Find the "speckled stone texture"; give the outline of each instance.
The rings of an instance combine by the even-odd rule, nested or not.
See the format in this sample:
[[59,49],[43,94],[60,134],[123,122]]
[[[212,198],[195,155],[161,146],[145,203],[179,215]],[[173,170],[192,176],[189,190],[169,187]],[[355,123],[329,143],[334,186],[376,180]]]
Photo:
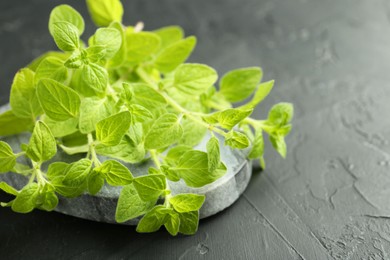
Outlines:
[[[252,171],[251,162],[246,159],[247,150],[233,150],[228,147],[223,145],[223,139],[220,140],[221,159],[227,166],[227,173],[215,182],[200,188],[191,188],[185,185],[184,181],[174,182],[168,181],[173,195],[180,193],[189,193],[202,194],[206,196],[206,200],[200,211],[200,218],[205,218],[219,212],[228,207],[236,201],[245,189],[249,183]],[[116,223],[115,218],[115,211],[121,187],[113,187],[106,184],[99,193],[94,196],[86,194],[79,197],[70,199],[59,196],[59,203],[55,211],[69,215],[82,218],[101,222],[112,223]],[[10,184],[19,189],[26,184],[28,178],[17,174],[7,173],[0,176],[0,180],[5,181]],[[29,134],[22,134],[16,136],[0,138],[10,144],[16,152],[18,151],[21,143],[28,143],[29,139]],[[134,176],[139,176],[147,174],[148,168],[153,165],[151,161],[147,161],[139,164],[126,164]],[[80,159],[80,156],[69,156],[59,149],[57,155],[49,162],[59,161],[71,162]],[[204,140],[194,149],[205,151],[207,142],[210,136],[205,136]],[[129,221],[123,224],[136,225],[140,218]],[[0,113],[5,111],[10,107],[7,105],[0,108]],[[43,168],[47,167],[48,163],[46,163]],[[101,157],[102,161],[106,158]],[[25,163],[28,163],[26,159]]]

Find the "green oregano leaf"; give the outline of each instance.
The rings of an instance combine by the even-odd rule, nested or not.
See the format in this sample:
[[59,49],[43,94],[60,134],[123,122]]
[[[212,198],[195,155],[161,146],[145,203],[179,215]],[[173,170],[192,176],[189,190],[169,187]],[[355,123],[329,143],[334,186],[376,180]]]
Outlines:
[[54,57],[47,57],[46,59],[42,60],[42,61],[39,65],[36,70],[35,77],[35,84],[37,84],[41,79],[45,78],[49,78],[55,80],[59,82],[63,82],[67,79],[68,75],[68,71],[64,64],[64,61],[58,58]]
[[37,121],[34,128],[28,147],[26,154],[30,158],[36,162],[41,162],[49,160],[57,153],[56,141],[49,128],[45,123],[41,121]]
[[78,116],[80,104],[80,99],[79,95],[75,91],[68,87],[54,80],[50,79],[42,79],[39,83],[37,89],[37,93],[39,101],[43,109],[47,116],[54,120],[60,121],[64,121]]
[[226,97],[228,101],[232,102],[236,102],[241,101],[250,96],[255,89],[259,83],[262,77],[262,70],[257,67],[246,68],[238,69],[231,71],[227,73],[221,78],[220,87],[221,93]]
[[293,116],[294,110],[293,112],[293,107],[291,103],[278,103],[272,107],[268,115],[268,122],[273,124],[274,125],[279,126],[283,126],[290,122]]
[[10,104],[14,115],[20,118],[28,118],[35,122],[35,118],[43,112],[38,100],[36,93],[36,89],[34,83],[34,78],[35,74],[31,69],[26,68],[20,70],[15,76],[14,80],[12,84],[10,98]]
[[253,142],[251,151],[248,156],[249,159],[253,159],[260,158],[264,153],[264,141],[263,137],[262,130],[261,128],[257,129],[256,128],[255,135],[254,142]]
[[85,134],[93,132],[96,128],[96,124],[100,121],[110,116],[114,109],[112,104],[109,99],[105,98],[101,99],[97,98],[85,98],[81,100],[80,110],[79,125],[80,132]]
[[176,212],[183,213],[199,210],[203,204],[205,200],[205,196],[204,195],[192,194],[180,194],[170,198],[169,202],[173,205],[173,206]]
[[230,131],[225,138],[225,145],[227,145],[233,148],[242,149],[249,147],[250,143],[249,140],[246,135],[240,132],[234,131]]
[[53,23],[52,28],[52,35],[57,46],[63,51],[73,51],[79,48],[80,47],[79,36],[79,32],[77,28],[78,27],[76,27],[70,23],[65,21],[60,21],[62,22],[57,22]]
[[14,195],[16,196],[20,193],[17,190],[5,182],[0,182],[0,190],[1,190],[11,195]]
[[85,27],[83,18],[82,17],[77,11],[70,6],[68,5],[59,5],[53,9],[50,15],[49,24],[49,30],[52,35],[53,35],[55,29],[54,28],[54,23],[59,22],[68,22],[73,25],[78,29],[78,34],[81,35],[84,31],[84,27]]
[[129,129],[131,122],[131,114],[127,111],[119,113],[102,120],[97,123],[96,128],[96,136],[100,143],[104,145],[110,146],[114,146],[119,144],[123,137]]
[[180,159],[177,166],[173,167],[170,169],[183,179],[188,186],[193,187],[201,187],[208,184],[213,182],[223,176],[226,172],[226,167],[222,162],[217,169],[212,172],[208,172],[208,157],[207,153],[200,151],[192,150],[185,153]]
[[196,64],[186,63],[188,64],[183,64],[178,67],[175,72],[174,79],[174,86],[184,94],[193,95],[199,95],[206,91],[210,87],[217,81],[218,76],[215,70],[210,67],[206,65],[200,64]]
[[160,52],[155,61],[155,65],[157,69],[164,73],[168,73],[172,71],[185,61],[189,57],[193,50],[196,44],[196,38],[192,36],[185,39],[179,41],[169,46],[161,52]]
[[283,136],[281,135],[270,135],[270,140],[273,146],[282,157],[285,158],[287,154],[287,149],[285,141]]
[[179,41],[183,38],[184,34],[183,30],[181,27],[177,26],[167,26],[154,31],[160,38],[161,40],[160,50],[163,50],[169,46]]
[[166,180],[164,175],[160,174],[154,174],[156,175],[152,175],[136,177],[133,181],[135,187],[141,199],[145,201],[154,201],[163,193],[166,188]]
[[98,45],[103,46],[105,47],[106,53],[105,57],[108,59],[113,57],[117,52],[121,46],[122,41],[121,34],[117,29],[111,28],[101,28],[96,31],[94,38],[94,45]]
[[85,183],[88,175],[91,171],[92,167],[92,163],[93,162],[88,159],[82,159],[72,164],[70,168],[68,169],[67,170],[66,174],[63,180],[62,179],[63,184],[70,186],[77,187],[75,186],[80,186],[80,184]]
[[186,235],[192,235],[196,233],[198,229],[199,221],[199,211],[191,211],[193,212],[179,213],[180,223],[179,232]]
[[33,121],[29,118],[20,118],[16,116],[15,116],[14,112],[10,110],[0,114],[0,136],[6,136],[18,134],[23,132],[30,131],[33,127]]
[[12,148],[6,143],[2,141],[0,141],[0,173],[5,173],[10,171],[15,167],[16,163],[16,157],[13,152]]
[[12,210],[19,213],[28,213],[32,211],[35,208],[36,204],[36,200],[39,194],[39,188],[38,184],[33,182],[34,183],[27,184],[19,193],[16,197],[12,204]]
[[105,176],[107,183],[113,186],[122,186],[127,185],[132,183],[133,179],[133,177],[129,169],[125,166],[119,162],[114,160],[106,160],[100,167],[96,168],[95,167],[95,171],[102,173]]
[[102,27],[107,26],[112,22],[115,21],[121,22],[123,14],[123,7],[120,0],[86,0],[88,10],[94,23],[98,26]]
[[122,223],[134,218],[141,216],[147,212],[155,205],[156,201],[145,201],[141,199],[138,193],[133,184],[131,184],[123,187],[120,194],[116,210],[115,218],[118,223]]
[[144,216],[139,222],[136,231],[142,233],[147,233],[154,232],[160,229],[160,227],[166,223],[168,214],[173,210],[171,209],[166,208],[163,206],[155,206],[151,211],[147,212]]
[[178,213],[174,211],[173,211],[168,214],[167,213],[167,218],[165,223],[164,225],[167,230],[172,236],[176,236],[178,234],[180,226],[180,218]]
[[217,138],[214,136],[212,136],[207,143],[207,147],[208,165],[208,171],[211,172],[215,171],[219,166],[220,164],[220,146],[218,138]]
[[166,147],[178,141],[182,134],[182,129],[178,119],[175,114],[168,113],[164,115],[157,119],[146,136],[145,139],[145,149],[158,149]]
[[144,60],[157,51],[160,45],[160,38],[156,34],[149,32],[141,32],[137,33],[127,33],[126,36],[127,61],[132,62],[140,62]]

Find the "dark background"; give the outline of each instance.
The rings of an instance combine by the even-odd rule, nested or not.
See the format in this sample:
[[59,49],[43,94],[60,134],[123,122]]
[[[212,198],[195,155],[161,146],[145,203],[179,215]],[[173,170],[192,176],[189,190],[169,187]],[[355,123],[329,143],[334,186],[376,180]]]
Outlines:
[[[126,24],[134,24],[138,21],[144,21],[148,30],[175,24],[182,26],[188,35],[197,35],[199,44],[190,61],[209,64],[222,74],[233,68],[261,65],[265,72],[265,79],[276,79],[276,85],[272,94],[255,112],[255,118],[263,118],[272,104],[282,101],[292,102],[295,106],[294,130],[287,140],[289,150],[287,159],[283,160],[269,147],[266,153],[267,171],[260,173],[256,169],[253,179],[245,193],[233,206],[218,215],[201,221],[197,235],[171,237],[164,231],[151,234],[139,234],[131,227],[90,222],[59,214],[36,211],[28,215],[19,215],[8,209],[0,209],[0,258],[5,259],[390,259],[390,83],[390,2],[386,0],[222,0],[215,1],[203,0],[193,1],[173,0],[124,0]],[[56,48],[47,30],[47,24],[50,11],[56,4],[69,3],[86,16],[85,1],[33,0],[0,1],[0,104],[7,103],[12,79],[17,70],[41,53]],[[90,21],[86,19],[87,28],[84,40],[95,30]]]

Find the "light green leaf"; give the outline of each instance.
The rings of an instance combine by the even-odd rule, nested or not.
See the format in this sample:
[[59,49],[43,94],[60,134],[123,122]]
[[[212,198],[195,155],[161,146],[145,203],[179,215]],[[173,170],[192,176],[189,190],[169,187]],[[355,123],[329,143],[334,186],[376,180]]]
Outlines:
[[104,145],[110,146],[114,146],[119,144],[123,137],[129,129],[131,122],[131,114],[127,111],[119,113],[102,120],[97,123],[96,128],[96,136],[100,143]]
[[217,169],[220,164],[220,147],[219,140],[214,136],[212,137],[211,137],[207,143],[207,147],[208,163],[208,171],[211,172],[212,172]]
[[12,210],[19,213],[28,213],[32,211],[35,208],[36,204],[36,200],[39,194],[39,188],[38,184],[33,182],[34,183],[27,184],[19,193],[15,199],[12,204]]
[[93,96],[95,95],[102,96],[105,94],[108,83],[108,77],[107,70],[98,65],[94,63],[90,63],[90,64],[83,66],[81,70],[80,69],[79,86],[75,88],[80,91],[83,95],[88,96]]
[[42,79],[39,83],[37,89],[37,93],[39,101],[43,109],[47,116],[54,120],[59,121],[63,121],[67,120],[71,118],[77,117],[79,110],[80,102],[80,98],[78,94],[73,90],[66,86],[51,79]]
[[[176,172],[170,170],[170,167],[167,165],[161,165],[160,167],[160,171],[157,173],[163,173],[166,177],[168,179],[172,181],[176,182],[180,180],[180,176],[177,175]],[[148,168],[151,169],[153,168]]]
[[130,163],[137,163],[143,160],[145,156],[145,150],[143,144],[136,144],[132,141],[130,137],[125,136],[118,145],[114,146],[97,145],[96,148],[97,153],[103,155]]
[[108,26],[112,21],[122,22],[123,11],[123,7],[120,0],[86,0],[88,10],[93,21],[97,26],[102,27]]
[[142,233],[147,233],[154,232],[160,229],[160,227],[166,223],[168,215],[173,210],[171,209],[165,208],[164,206],[158,205],[160,206],[155,206],[151,211],[147,212],[138,224],[137,228],[137,232]]
[[256,107],[259,103],[265,99],[271,91],[274,85],[274,80],[270,80],[272,81],[265,82],[260,84],[257,89],[251,101],[244,105],[244,107],[252,108]]
[[10,100],[10,104],[13,112],[17,117],[22,118],[28,118],[34,121],[36,117],[40,115],[43,112],[36,95],[36,89],[34,83],[34,72],[29,69],[25,68],[20,70],[15,76],[11,89]]
[[270,140],[273,146],[277,151],[283,158],[286,158],[287,152],[287,147],[283,136],[279,135],[270,135]]
[[163,193],[166,188],[166,180],[164,175],[160,174],[157,174],[153,175],[143,176],[137,177],[133,180],[134,186],[136,189],[140,198],[145,201],[154,201]]
[[155,205],[156,201],[143,201],[139,196],[133,184],[131,184],[123,187],[118,200],[116,211],[115,218],[118,223],[122,223],[134,218],[141,216],[147,212]]
[[180,159],[177,166],[171,168],[172,171],[176,172],[185,182],[188,186],[193,187],[201,187],[208,184],[213,182],[223,176],[226,172],[226,167],[222,162],[219,166],[215,171],[211,172],[208,171],[208,158],[207,153],[200,151],[192,150],[185,153]]
[[256,129],[254,142],[253,142],[251,151],[248,156],[249,159],[254,159],[262,157],[264,153],[264,141],[263,137],[262,130],[261,128],[257,129]]
[[19,193],[16,189],[9,185],[5,182],[0,182],[0,189],[5,192],[9,194],[17,196]]
[[165,49],[159,53],[154,63],[157,69],[164,73],[168,73],[172,71],[181,64],[186,61],[192,52],[196,44],[196,38],[192,36],[185,39],[179,41],[169,46]]
[[235,131],[231,131],[229,132],[228,132],[226,137],[225,138],[225,145],[227,145],[233,148],[242,149],[249,147],[250,143],[249,140],[245,134]]
[[68,70],[67,69],[64,65],[64,61],[58,58],[54,57],[48,57],[42,61],[39,65],[36,71],[35,76],[35,84],[36,84],[40,81],[38,80],[45,78],[49,78],[55,80],[59,82],[64,82],[67,78],[68,74]]
[[33,122],[32,119],[28,118],[20,118],[15,116],[13,112],[10,110],[0,114],[0,136],[6,136],[13,135],[28,131],[32,131],[31,130],[33,126]]
[[180,220],[180,225],[179,232],[186,235],[192,235],[196,233],[198,229],[199,221],[199,212],[197,211],[192,211],[194,212],[181,213],[179,214]]
[[121,40],[121,45],[119,49],[114,56],[109,60],[108,65],[111,68],[115,68],[120,66],[121,65],[122,65],[126,58],[126,52],[127,54],[126,45],[127,45],[126,42],[124,29],[121,23],[117,22],[113,22],[109,27],[110,28],[116,29],[120,34]]
[[111,28],[101,28],[96,31],[96,32],[94,36],[94,45],[106,46],[105,47],[106,53],[105,58],[109,59],[111,58],[117,53],[121,46],[122,40],[121,33],[117,29]]
[[61,22],[56,22],[52,24],[52,35],[57,46],[63,51],[73,51],[79,48],[80,47],[79,36],[79,32],[77,27],[70,23],[65,21]]
[[134,63],[143,61],[151,55],[157,51],[160,45],[160,38],[156,34],[149,32],[144,32],[132,33],[126,32],[126,38],[127,60],[130,62],[134,62]]
[[80,132],[86,134],[95,131],[96,125],[98,122],[108,117],[112,114],[113,110],[113,104],[106,98],[101,99],[95,98],[84,98],[81,102],[80,109],[79,126]]
[[53,35],[54,28],[54,23],[59,22],[68,22],[75,26],[78,30],[78,34],[81,35],[84,31],[84,21],[81,15],[74,9],[71,6],[67,5],[59,5],[53,9],[50,15],[49,24],[49,30],[52,35]]
[[278,103],[272,107],[268,115],[268,119],[267,122],[272,124],[276,126],[283,126],[287,124],[292,120],[294,111],[293,109],[293,105],[290,103]]
[[91,46],[89,47],[85,50],[87,54],[87,59],[91,62],[95,63],[100,61],[101,60],[105,57],[106,57],[107,53],[106,47],[103,45],[94,45],[96,46]]
[[194,146],[200,143],[200,142],[204,137],[207,131],[207,128],[192,120],[187,118],[183,118],[181,122],[181,123],[183,130],[183,134],[180,140],[179,139],[179,144],[184,145],[190,146]]
[[53,186],[49,184],[45,184],[40,190],[35,203],[35,207],[41,209],[41,210],[50,211],[54,210],[58,204],[58,198],[54,191],[54,187]]
[[166,101],[164,97],[155,90],[150,87],[146,84],[129,84],[123,83],[124,88],[128,87],[133,94],[131,101],[131,103],[140,105],[144,107],[153,112],[154,111],[165,107],[166,105]]
[[127,106],[132,117],[132,122],[140,122],[140,123],[153,119],[153,114],[146,108],[140,105],[134,104],[130,104],[132,105]]
[[47,174],[48,179],[52,181],[53,180],[58,177],[64,177],[66,173],[67,168],[70,166],[68,163],[60,162],[54,162],[49,165],[48,169],[46,174]]
[[52,119],[48,117],[43,117],[43,122],[48,126],[54,137],[61,137],[69,135],[74,133],[78,131],[78,119],[76,118],[71,118],[67,120],[63,121],[57,121]]
[[181,157],[188,151],[189,151],[194,149],[190,146],[186,145],[178,145],[168,150],[168,152],[165,158],[164,157],[164,162],[171,166],[173,166],[177,165]]
[[62,179],[63,184],[75,187],[85,183],[88,175],[91,171],[92,167],[92,161],[88,159],[82,159],[72,164],[70,168],[68,169],[67,170],[66,174],[63,180]]
[[104,177],[98,172],[94,170],[87,176],[87,181],[88,191],[91,195],[95,195],[101,190],[104,185]]
[[212,124],[218,123],[224,128],[228,130],[230,130],[236,125],[249,116],[253,111],[253,109],[247,109],[231,108],[226,110],[218,112],[206,117],[204,117],[204,120]]
[[163,115],[155,121],[145,138],[145,149],[158,149],[166,147],[176,142],[181,138],[183,131],[176,115],[168,113]]
[[13,152],[12,148],[6,143],[2,141],[0,141],[0,173],[5,173],[10,171],[15,167],[16,163],[16,157]]
[[49,160],[57,153],[56,141],[49,128],[45,123],[41,121],[37,121],[31,137],[29,143],[27,153],[26,151],[27,156],[36,162],[41,162]]
[[173,206],[176,212],[183,213],[194,211],[198,211],[202,206],[205,200],[205,196],[204,195],[192,194],[180,194],[170,198],[169,202],[173,205]]
[[262,72],[261,68],[255,67],[248,68],[243,68],[234,70],[227,73],[221,78],[220,86],[220,90],[222,94],[226,97],[228,101],[232,102],[236,102],[241,101],[250,96],[253,92],[261,80],[262,76]]
[[160,38],[161,40],[160,50],[164,50],[167,47],[179,41],[183,38],[184,34],[183,30],[181,27],[177,26],[167,26],[154,31]]
[[122,186],[127,185],[132,183],[133,179],[133,177],[129,169],[125,166],[119,162],[114,160],[106,160],[100,167],[96,168],[95,167],[95,171],[102,173],[106,178],[107,183],[113,186]]
[[30,63],[27,66],[27,68],[32,69],[30,70],[36,71],[36,70],[39,65],[45,58],[50,57],[55,57],[65,61],[70,55],[70,53],[65,53],[61,51],[49,51],[47,52],[46,52],[36,58]]
[[183,64],[178,67],[175,72],[174,77],[174,85],[177,89],[186,94],[191,95],[199,95],[206,91],[210,87],[217,81],[218,76],[216,71],[212,68],[203,64],[187,63],[188,64]]
[[179,214],[173,211],[167,215],[167,219],[164,225],[167,230],[172,236],[176,236],[178,234],[180,226],[180,219]]

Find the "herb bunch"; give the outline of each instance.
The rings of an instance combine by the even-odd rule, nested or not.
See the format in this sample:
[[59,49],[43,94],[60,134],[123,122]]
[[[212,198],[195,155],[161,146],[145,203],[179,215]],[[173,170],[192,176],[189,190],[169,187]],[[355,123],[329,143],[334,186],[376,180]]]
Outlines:
[[[196,37],[184,37],[182,28],[171,26],[152,31],[144,31],[141,24],[126,27],[122,23],[123,8],[119,0],[87,0],[88,9],[95,24],[99,27],[86,44],[80,40],[84,27],[83,17],[69,5],[60,5],[51,12],[49,23],[49,31],[60,51],[47,52],[17,73],[12,84],[10,99],[11,110],[0,115],[0,136],[14,135],[24,132],[32,132],[29,143],[21,145],[21,152],[15,153],[8,143],[0,140],[0,172],[11,172],[29,177],[28,185],[18,190],[4,182],[0,182],[0,189],[15,196],[14,200],[0,203],[16,212],[27,213],[36,208],[48,211],[54,210],[58,203],[58,195],[71,199],[86,193],[95,195],[106,185],[123,187],[117,204],[116,221],[121,223],[143,215],[137,227],[138,232],[153,232],[164,226],[170,234],[193,234],[197,231],[200,209],[205,200],[205,196],[194,194],[172,194],[168,183],[183,180],[190,187],[200,187],[212,183],[226,173],[227,167],[220,159],[220,145],[216,134],[224,137],[224,144],[234,149],[249,149],[248,159],[260,159],[261,166],[265,167],[263,156],[264,147],[263,132],[267,133],[274,147],[282,156],[286,157],[286,146],[284,138],[290,131],[293,108],[290,103],[280,103],[272,107],[266,120],[257,120],[250,117],[254,109],[271,91],[275,81],[261,83],[262,71],[259,67],[242,68],[225,73],[219,82],[219,91],[215,86],[218,76],[214,69],[204,64],[184,63],[196,46]],[[154,164],[143,176],[134,177],[126,165],[140,162],[151,159]],[[70,163],[53,160],[59,149],[70,155],[81,155],[80,159]],[[193,149],[207,134],[211,133],[206,152]],[[234,108],[232,103],[246,101],[246,103]],[[19,163],[23,157],[28,159],[28,164]],[[49,165],[44,171],[43,164]]]

